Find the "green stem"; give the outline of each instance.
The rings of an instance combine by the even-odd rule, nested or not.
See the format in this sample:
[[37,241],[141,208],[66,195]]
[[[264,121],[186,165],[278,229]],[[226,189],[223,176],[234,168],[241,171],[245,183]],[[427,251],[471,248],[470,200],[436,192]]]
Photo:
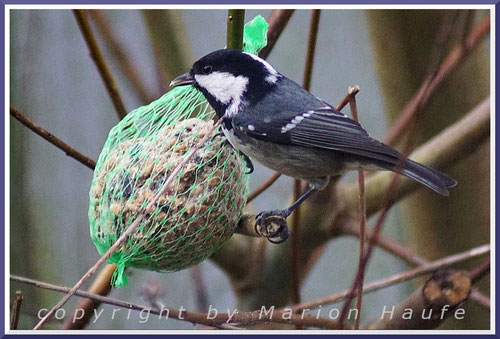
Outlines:
[[243,34],[245,14],[245,10],[235,9],[228,9],[227,26],[227,48],[231,49],[235,49],[242,50],[243,46]]

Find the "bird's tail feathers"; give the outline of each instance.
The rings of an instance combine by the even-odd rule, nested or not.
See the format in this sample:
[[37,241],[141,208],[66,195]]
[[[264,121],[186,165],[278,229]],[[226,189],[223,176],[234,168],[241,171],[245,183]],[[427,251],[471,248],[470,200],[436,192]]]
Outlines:
[[455,186],[457,183],[454,179],[436,170],[410,160],[406,159],[403,164],[393,164],[385,163],[382,167],[401,174],[417,181],[425,185],[443,196],[449,196],[448,188]]

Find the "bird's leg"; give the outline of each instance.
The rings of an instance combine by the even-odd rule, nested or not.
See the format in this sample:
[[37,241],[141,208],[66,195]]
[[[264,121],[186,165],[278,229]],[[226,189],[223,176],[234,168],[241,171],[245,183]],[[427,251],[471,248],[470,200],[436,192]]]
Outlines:
[[314,188],[311,188],[300,197],[289,207],[283,210],[273,210],[260,212],[256,217],[255,229],[256,233],[266,236],[271,243],[281,243],[287,240],[289,233],[288,226],[286,220],[299,205],[303,202],[313,193],[318,190]]

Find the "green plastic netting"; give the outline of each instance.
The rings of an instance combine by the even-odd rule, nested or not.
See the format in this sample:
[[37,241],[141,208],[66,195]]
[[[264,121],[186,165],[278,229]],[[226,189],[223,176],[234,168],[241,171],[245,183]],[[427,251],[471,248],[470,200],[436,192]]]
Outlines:
[[[104,254],[161,189],[169,175],[197,143],[210,132],[215,114],[200,92],[191,86],[177,87],[150,104],[132,111],[111,130],[96,165],[90,191],[89,221],[91,237],[99,253]],[[160,197],[152,210],[148,210],[142,223],[108,260],[117,266],[112,282],[116,287],[128,284],[124,269],[131,267],[160,271],[177,271],[199,263],[214,253],[233,233],[245,205],[247,196],[247,183],[246,164],[238,152],[226,144],[224,136],[216,135],[217,129],[183,168],[164,194]],[[260,15],[244,26],[244,51],[255,54],[266,45],[267,23]]]

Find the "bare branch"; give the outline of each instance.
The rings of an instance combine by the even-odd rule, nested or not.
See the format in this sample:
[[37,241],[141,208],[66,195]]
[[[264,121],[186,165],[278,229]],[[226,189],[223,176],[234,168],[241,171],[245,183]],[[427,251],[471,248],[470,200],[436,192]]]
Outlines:
[[120,95],[115,81],[103,57],[96,40],[88,23],[86,16],[85,10],[74,9],[73,13],[90,52],[90,56],[94,61],[96,65],[117,113],[120,119],[124,117],[127,113],[125,106]]
[[276,42],[285,28],[292,15],[294,12],[294,10],[282,9],[274,9],[271,13],[267,21],[269,23],[269,27],[267,35],[267,44],[259,53],[259,57],[265,59],[268,57]]
[[[431,262],[401,273],[396,274],[367,284],[366,283],[363,289],[363,294],[374,292],[388,287],[397,284],[419,277],[426,274],[449,268],[461,263],[486,255],[490,254],[490,245],[487,244]],[[290,306],[293,310],[312,309],[329,304],[335,303],[343,300],[348,297],[350,290],[345,290],[320,299],[302,303],[297,305]]]
[[153,101],[153,97],[150,95],[138,70],[131,61],[127,54],[125,47],[120,42],[118,37],[109,24],[104,11],[102,10],[89,10],[90,16],[105,43],[109,46],[109,50],[112,54],[120,66],[120,70],[124,73],[131,86],[135,91],[137,95],[144,104]]
[[[443,169],[456,163],[474,152],[490,134],[490,99],[488,97],[471,110],[466,116],[418,148],[409,158],[437,169]],[[380,210],[384,205],[384,199],[393,174],[385,172],[380,172],[369,176],[366,180],[367,215],[369,216]],[[394,199],[399,200],[413,192],[422,186],[410,179],[405,178],[401,178],[398,185]],[[358,195],[358,187],[354,184],[350,184],[342,194],[346,200],[346,205],[351,206],[356,206],[356,202]]]
[[396,306],[390,317],[383,314],[381,318],[374,321],[368,325],[367,329],[372,330],[405,330],[416,329],[420,330],[433,329],[442,324],[445,319],[455,312],[456,309],[468,298],[472,284],[471,280],[465,272],[450,270],[437,272],[419,288],[400,304]]
[[415,95],[406,106],[403,111],[392,125],[389,131],[384,139],[384,143],[389,144],[394,144],[397,139],[404,133],[410,124],[415,113],[418,109],[426,105],[429,100],[437,91],[441,84],[453,74],[455,69],[466,60],[468,55],[477,48],[490,31],[490,18],[489,16],[481,22],[467,37],[464,44],[460,43],[455,46],[441,64],[437,72],[429,75],[424,81]]
[[[292,228],[291,239],[290,260],[291,260],[292,292],[292,299],[294,303],[300,302],[300,280],[299,276],[300,266],[300,262],[299,258],[300,254],[300,241],[301,237],[300,226],[300,215],[301,209],[299,205],[293,212],[292,217],[291,230]],[[310,89],[317,40],[321,10],[312,10],[311,15],[305,65],[303,77],[303,86],[306,90]],[[297,201],[303,193],[303,187],[301,179],[295,179],[293,185],[293,201]]]
[[[99,306],[101,303],[91,299],[79,299],[75,306],[71,316],[69,316],[61,327],[62,330],[72,330],[83,329],[89,322],[94,312]],[[111,290],[111,283],[112,276],[117,266],[113,264],[107,264],[96,277],[88,291],[90,293],[103,296],[108,295]],[[81,316],[78,312],[82,312]]]
[[[336,321],[305,315],[296,315],[286,311],[276,310],[272,313],[264,313],[260,310],[251,312],[238,312],[230,319],[228,315],[223,313],[219,313],[214,317],[206,313],[192,312],[185,312],[182,310],[167,308],[159,309],[119,300],[79,290],[76,290],[74,294],[86,298],[102,303],[133,310],[140,311],[145,310],[152,314],[161,315],[167,318],[171,318],[191,323],[215,327],[231,322],[240,325],[252,325],[271,322],[297,325],[305,327],[314,327],[328,329],[338,329]],[[15,275],[11,275],[10,280],[31,285],[40,288],[63,293],[70,293],[72,289],[62,286],[55,285]]]
[[93,170],[95,168],[96,162],[88,157],[79,152],[48,131],[43,128],[31,120],[23,114],[13,107],[11,105],[10,110],[10,114],[24,125],[37,134],[55,146],[63,151],[69,156],[78,161],[87,167]]
[[272,176],[267,179],[261,186],[251,193],[249,195],[247,200],[247,204],[249,203],[262,193],[274,183],[281,175],[281,173],[275,172]]
[[208,300],[205,283],[203,277],[200,265],[196,265],[190,269],[191,280],[194,284],[194,288],[196,297],[196,303],[198,311],[202,312],[207,311],[209,307]]
[[[360,238],[360,244],[358,268],[361,271],[358,286],[356,302],[356,308],[358,312],[354,325],[354,329],[358,330],[360,326],[362,307],[362,303],[364,276],[363,258],[365,257],[365,242],[366,238],[365,234],[366,224],[366,199],[364,191],[365,183],[364,171],[360,170],[358,173],[359,199],[359,212],[360,224],[359,228],[360,232],[359,236]],[[353,87],[349,88],[348,92],[351,96],[350,104],[350,108],[353,120],[359,123],[355,94],[360,91],[358,86]]]
[[22,295],[21,291],[16,291],[16,295],[15,299],[13,303],[11,314],[10,330],[15,330],[17,329],[20,316],[20,312],[23,299],[23,295]]
[[164,93],[168,88],[168,84],[175,76],[188,71],[191,67],[195,59],[189,41],[190,41],[181,16],[178,10],[148,10],[141,11],[143,17],[148,31],[158,70],[158,81],[160,93]]

